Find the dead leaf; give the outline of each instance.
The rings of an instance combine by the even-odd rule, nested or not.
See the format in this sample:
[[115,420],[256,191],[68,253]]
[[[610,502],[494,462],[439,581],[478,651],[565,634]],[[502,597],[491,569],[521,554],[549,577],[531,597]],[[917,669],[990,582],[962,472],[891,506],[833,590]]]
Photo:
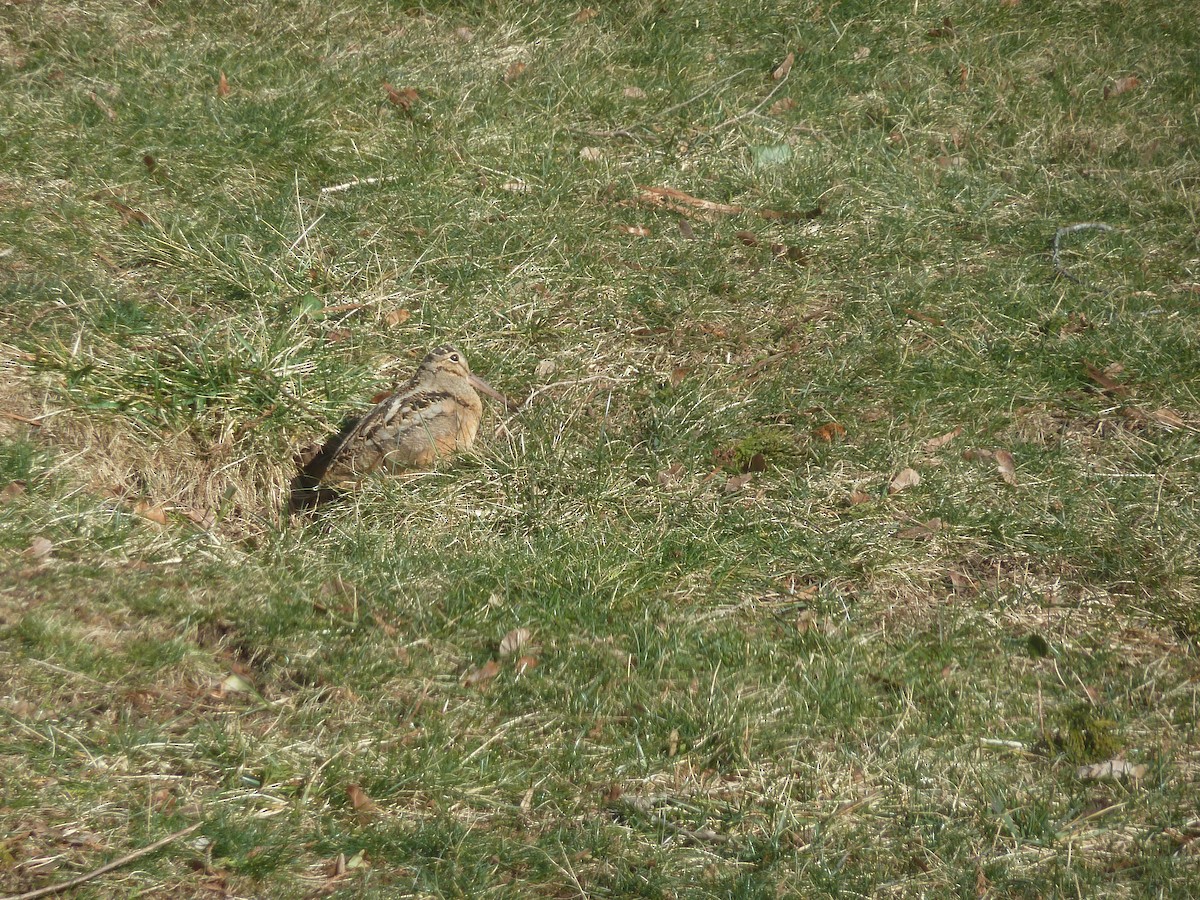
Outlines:
[[953,589],[956,593],[973,593],[977,587],[975,581],[961,572],[954,570],[948,570],[947,575]]
[[473,40],[475,33],[470,27],[462,26],[455,29],[454,36],[459,40],[465,43],[468,43]]
[[220,682],[220,691],[227,693],[248,693],[254,690],[252,683],[241,675],[235,672],[228,675]]
[[600,161],[605,157],[602,148],[592,146],[582,147],[579,151],[579,158],[584,161],[593,162]]
[[162,507],[147,501],[138,501],[134,506],[134,513],[139,516],[160,525],[167,525],[167,520],[166,512]]
[[1176,412],[1168,408],[1161,408],[1157,410],[1149,413],[1149,417],[1160,425],[1170,430],[1179,429],[1187,427],[1185,420]]
[[110,121],[116,121],[117,115],[115,111],[100,97],[94,92],[89,91],[88,96],[95,106],[101,110]]
[[845,427],[835,421],[831,421],[814,428],[812,431],[813,436],[819,440],[826,443],[831,443],[835,440],[844,437],[846,433]]
[[621,232],[641,237],[651,237],[651,232],[647,227],[640,225],[617,225],[616,229]]
[[868,502],[872,499],[871,495],[859,489],[856,489],[850,492],[849,499],[850,505],[859,505]]
[[803,264],[807,262],[807,257],[805,251],[801,248],[794,246],[775,243],[771,243],[771,250],[773,258],[777,261],[785,260],[799,264]]
[[1015,462],[1011,453],[1006,450],[996,450],[994,456],[998,471],[1003,481],[1011,486],[1017,486],[1017,479],[1015,471]]
[[871,48],[864,46],[859,46],[852,55],[855,60],[863,60],[870,56],[871,52]]
[[417,90],[411,87],[402,89],[398,89],[384,81],[383,87],[390,102],[407,112],[410,112],[413,105],[419,98],[419,94]]
[[679,483],[681,476],[685,470],[681,463],[675,463],[666,469],[658,473],[657,478],[659,485],[664,488],[669,488]]
[[994,455],[992,451],[986,449],[970,448],[962,452],[961,457],[964,461],[974,461],[984,459],[992,459]]
[[462,680],[465,687],[483,687],[490,683],[499,673],[501,669],[500,663],[495,659],[489,659],[486,663],[467,673]]
[[926,440],[921,447],[925,453],[932,453],[941,449],[962,434],[963,430],[961,426],[957,426],[955,429],[940,436]]
[[686,367],[677,367],[672,370],[670,378],[670,383],[672,388],[677,388],[686,378],[690,372],[690,369]]
[[0,503],[7,503],[24,494],[26,489],[24,481],[12,481],[0,489]]
[[120,214],[124,225],[136,224],[142,226],[150,226],[153,222],[150,216],[143,212],[114,199],[106,201],[108,205]]
[[822,210],[819,206],[815,209],[803,212],[767,210],[750,210],[742,207],[710,201],[698,198],[673,188],[638,186],[638,200],[649,205],[685,213],[696,210],[706,213],[731,215],[752,214],[766,219],[791,222],[809,220],[821,215]]
[[927,540],[940,531],[943,526],[942,519],[934,517],[925,522],[906,527],[897,531],[897,537],[909,540]]
[[1125,395],[1131,391],[1128,387],[1114,380],[1109,373],[1116,374],[1119,370],[1113,371],[1111,365],[1103,371],[1084,359],[1083,364],[1087,377],[1097,385],[1105,392],[1118,395]]
[[498,653],[501,658],[509,656],[524,648],[529,643],[531,636],[531,632],[528,628],[520,627],[509,631],[500,641]]
[[363,815],[378,812],[378,807],[369,797],[358,784],[351,783],[347,785],[346,792],[347,796],[356,812]]
[[217,513],[209,509],[198,508],[196,509],[185,510],[184,514],[190,522],[203,529],[208,530],[217,523]]
[[412,312],[405,308],[397,308],[388,312],[385,316],[385,323],[390,327],[396,327],[405,323],[411,318]]
[[1135,74],[1117,79],[1110,84],[1106,86],[1103,93],[1104,99],[1108,99],[1119,96],[1137,87],[1140,83],[1140,79]]
[[515,667],[516,673],[520,675],[527,671],[536,667],[538,663],[537,657],[530,655],[522,655],[516,660]]
[[784,59],[772,72],[772,80],[779,81],[787,77],[791,70],[795,60],[795,54],[790,52]]
[[530,189],[527,183],[520,179],[516,179],[500,184],[500,189],[510,192],[519,193],[528,192]]
[[1133,764],[1123,759],[1112,759],[1107,761],[1079,767],[1076,774],[1079,779],[1086,781],[1119,781],[1127,778],[1136,781],[1144,777],[1149,768],[1144,764]]
[[680,741],[680,737],[678,729],[672,729],[669,735],[668,740],[667,753],[668,757],[673,757],[678,754]]
[[505,84],[510,84],[522,75],[525,71],[527,67],[526,63],[519,61],[514,61],[508,68],[503,78]]
[[156,159],[150,154],[148,153],[143,155],[142,161],[150,173],[153,173],[156,169],[158,165]]
[[772,115],[779,115],[797,107],[797,102],[792,98],[788,97],[775,101],[768,109],[768,113]]
[[217,87],[217,92],[218,96],[223,98],[228,96],[230,93],[230,88],[225,71],[220,71]]
[[43,536],[34,536],[24,554],[31,559],[37,560],[48,558],[53,550],[53,543],[48,539]]
[[578,11],[574,17],[575,23],[582,24],[587,22],[599,15],[598,11],[594,8],[586,7]]
[[745,245],[751,247],[756,247],[760,243],[757,237],[753,232],[742,230],[735,233],[735,237]]
[[753,477],[754,472],[747,472],[734,476],[730,476],[726,481],[724,488],[725,494],[731,494],[739,491],[751,481]]
[[629,86],[623,89],[623,96],[629,99],[644,99],[646,95],[645,91],[639,87],[635,86]]
[[927,36],[933,39],[952,37],[954,33],[954,29],[950,16],[944,17],[940,26],[927,30]]
[[889,486],[888,493],[892,495],[919,484],[921,479],[920,475],[915,469],[909,468],[905,468],[898,473],[891,482]]

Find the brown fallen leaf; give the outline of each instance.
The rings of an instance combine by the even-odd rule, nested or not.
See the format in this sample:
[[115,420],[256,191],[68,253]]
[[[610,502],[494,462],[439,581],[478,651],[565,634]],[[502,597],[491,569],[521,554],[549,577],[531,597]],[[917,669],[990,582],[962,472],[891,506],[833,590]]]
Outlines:
[[871,49],[866,46],[860,46],[853,52],[853,59],[858,60],[862,60],[868,58],[871,53]]
[[771,76],[773,80],[779,81],[787,77],[791,70],[795,60],[795,54],[790,51],[783,60],[772,72]]
[[651,236],[651,231],[647,227],[640,225],[617,225],[616,229],[621,232],[640,237],[647,237]]
[[150,226],[153,222],[150,216],[143,212],[114,199],[110,199],[107,204],[121,215],[122,221],[124,225],[136,224],[142,226]]
[[87,95],[94,105],[103,112],[110,121],[116,121],[117,117],[117,113],[98,95],[90,90]]
[[1135,75],[1131,75],[1116,79],[1110,84],[1106,86],[1103,93],[1104,99],[1108,99],[1119,96],[1139,86],[1141,80]]
[[599,15],[599,11],[594,8],[586,7],[579,10],[574,17],[575,23],[582,24],[587,22]]
[[677,367],[672,370],[670,377],[670,383],[673,388],[677,388],[686,379],[690,372],[690,369],[686,367]]
[[1083,364],[1087,377],[1097,385],[1105,392],[1116,395],[1127,395],[1130,391],[1129,387],[1114,380],[1110,375],[1111,367],[1106,367],[1106,370],[1102,370],[1084,359]]
[[508,68],[502,80],[507,84],[510,84],[520,77],[525,71],[527,67],[526,63],[519,61],[514,61]]
[[926,440],[922,445],[923,451],[927,453],[933,453],[941,449],[962,434],[963,430],[962,426],[958,426],[951,431],[937,437]]
[[531,632],[528,628],[520,627],[508,632],[499,643],[498,655],[502,658],[515,654],[529,643],[531,636]]
[[894,478],[891,482],[888,489],[888,493],[893,495],[914,486],[918,485],[921,479],[919,474],[915,469],[909,468],[903,468]]
[[385,316],[385,323],[390,327],[397,327],[408,321],[412,315],[411,311],[405,308],[397,308],[388,312]]
[[410,112],[414,104],[419,98],[419,94],[417,90],[411,87],[402,89],[397,89],[389,83],[384,82],[383,87],[390,103],[399,107],[405,111]]
[[769,115],[779,115],[797,107],[797,102],[792,98],[788,97],[775,101],[768,109]]
[[871,495],[859,489],[854,489],[848,497],[850,505],[859,505],[868,502],[872,499]]
[[186,510],[184,514],[190,522],[196,526],[207,530],[217,523],[217,519],[216,512],[209,509],[205,509],[201,505],[200,508]]
[[24,482],[19,480],[10,482],[0,489],[0,503],[8,503],[25,493],[26,487]]
[[943,526],[942,519],[934,517],[925,522],[899,529],[896,536],[902,539],[913,540],[927,540],[940,531]]
[[35,536],[31,541],[28,547],[25,551],[25,555],[29,558],[34,560],[45,559],[49,557],[53,550],[53,544],[50,540],[43,536]]
[[1015,471],[1015,462],[1011,453],[1006,450],[998,450],[994,452],[994,457],[998,471],[1003,481],[1011,486],[1016,486],[1018,482]]
[[530,655],[522,655],[516,660],[514,668],[518,675],[524,674],[527,671],[534,668],[538,665],[538,661],[537,657]]
[[486,663],[467,673],[463,678],[463,685],[469,687],[486,687],[498,675],[501,669],[500,663],[495,659],[489,659]]
[[742,230],[735,232],[735,237],[743,244],[750,247],[757,247],[759,243],[757,236],[752,232],[745,230]]
[[748,484],[753,479],[754,472],[746,472],[741,474],[729,477],[726,481],[724,487],[725,494],[731,494],[739,491]]
[[142,161],[149,173],[154,173],[158,166],[156,159],[151,154],[147,153],[143,155]]
[[623,89],[622,93],[625,98],[632,99],[644,99],[646,95],[645,91],[639,87],[635,86],[629,86]]
[[944,17],[940,26],[927,30],[927,36],[933,39],[952,37],[954,33],[954,28],[950,16]]
[[948,570],[947,575],[953,589],[956,593],[973,593],[977,587],[975,581],[968,576],[956,570]]
[[358,784],[351,783],[347,785],[346,790],[347,796],[356,812],[362,815],[372,814],[378,812],[378,807]]
[[454,35],[456,39],[464,43],[469,43],[474,39],[475,33],[472,29],[466,26],[461,26],[455,29]]
[[220,71],[217,87],[217,92],[218,96],[223,98],[228,96],[230,93],[230,88],[225,71]]
[[678,484],[685,469],[681,463],[674,463],[666,469],[659,472],[657,478],[660,487],[666,488],[670,488]]
[[825,443],[831,443],[835,440],[844,437],[846,433],[845,427],[835,421],[831,421],[814,428],[812,431],[813,436]]
[[814,218],[820,215],[822,211],[820,207],[804,212],[765,210],[752,210],[742,207],[705,200],[672,188],[653,186],[638,186],[638,200],[657,207],[669,209],[686,214],[691,211],[729,215],[751,214],[764,218],[782,221],[800,221]]
[[165,510],[160,506],[147,501],[138,501],[133,508],[135,514],[159,525],[167,525],[167,518]]
[[964,461],[974,461],[984,459],[992,459],[994,455],[992,451],[986,449],[974,448],[970,448],[962,452],[961,457]]
[[1168,408],[1161,408],[1149,413],[1149,418],[1167,429],[1172,430],[1186,428],[1187,424],[1183,418],[1176,412]]
[[579,158],[584,161],[591,162],[595,162],[603,160],[604,156],[604,152],[601,148],[592,146],[586,146],[579,149]]
[[776,243],[771,243],[771,249],[772,257],[777,261],[787,260],[788,261],[803,264],[807,262],[807,255],[803,249],[795,246],[787,245]]

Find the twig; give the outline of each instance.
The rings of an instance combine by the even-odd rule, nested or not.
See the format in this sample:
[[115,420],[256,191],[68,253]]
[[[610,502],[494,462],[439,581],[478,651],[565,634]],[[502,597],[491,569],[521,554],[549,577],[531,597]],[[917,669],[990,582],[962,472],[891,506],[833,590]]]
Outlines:
[[659,208],[665,208],[686,215],[698,210],[705,213],[729,215],[752,214],[766,219],[792,222],[812,219],[821,215],[822,210],[819,205],[811,210],[803,212],[762,209],[757,210],[711,201],[696,197],[674,188],[655,186],[639,186],[637,200]]
[[5,410],[0,410],[0,416],[14,420],[35,427],[42,427],[42,422],[38,420],[29,418],[16,413]]
[[1089,286],[1081,279],[1067,270],[1062,264],[1060,259],[1061,241],[1064,236],[1087,230],[1096,230],[1106,232],[1113,232],[1114,228],[1104,223],[1098,222],[1084,222],[1058,228],[1055,233],[1052,244],[1052,259],[1055,273],[1059,276],[1082,286]]
[[343,192],[362,185],[372,185],[393,182],[399,180],[399,176],[387,176],[383,177],[378,177],[356,178],[350,181],[340,184],[323,187],[319,191],[321,195]]
[[20,894],[2,898],[0,900],[28,900],[66,891],[143,857],[168,844],[192,833],[200,828],[205,823],[199,822],[171,834],[147,846],[128,854],[87,873],[56,885],[51,885]]

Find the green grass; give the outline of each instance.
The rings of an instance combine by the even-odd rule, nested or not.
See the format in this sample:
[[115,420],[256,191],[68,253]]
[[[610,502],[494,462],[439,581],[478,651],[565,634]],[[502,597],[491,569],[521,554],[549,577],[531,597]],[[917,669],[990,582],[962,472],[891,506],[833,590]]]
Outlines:
[[[1198,872],[1197,641],[1200,631],[1199,27],[1186,4],[613,3],[581,8],[550,2],[404,5],[294,3],[12,4],[0,11],[0,772],[0,894],[62,882],[197,821],[200,831],[80,887],[74,895],[435,897],[1190,896]],[[290,522],[282,514],[296,454],[407,374],[427,348],[449,339],[522,409],[488,411],[477,450],[432,473],[372,481],[345,502]],[[655,209],[638,192],[657,185],[747,210],[737,215]],[[1140,781],[1085,782],[1076,768],[1116,756],[1147,767]],[[1056,277],[1048,248],[1057,228],[1086,220],[1114,227],[1064,237],[1061,261],[1083,284]],[[502,657],[502,638],[529,628],[531,645]],[[390,102],[383,84],[419,92],[410,110]],[[921,483],[890,494],[891,480],[911,466]],[[1005,484],[994,453],[1013,455],[1016,485]],[[796,55],[786,81],[770,75],[789,52]],[[1124,386],[1102,390],[1087,365]]]

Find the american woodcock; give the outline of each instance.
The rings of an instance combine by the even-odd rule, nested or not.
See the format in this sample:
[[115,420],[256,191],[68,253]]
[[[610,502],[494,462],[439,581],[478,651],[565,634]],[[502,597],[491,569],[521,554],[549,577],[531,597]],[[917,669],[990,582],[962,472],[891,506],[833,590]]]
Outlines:
[[483,412],[480,391],[507,404],[505,397],[471,372],[465,354],[449,345],[438,347],[426,355],[409,381],[330,439],[310,461],[303,465],[292,487],[292,510],[316,505],[332,489],[351,484],[378,470],[395,471],[432,466],[440,458],[472,448]]

